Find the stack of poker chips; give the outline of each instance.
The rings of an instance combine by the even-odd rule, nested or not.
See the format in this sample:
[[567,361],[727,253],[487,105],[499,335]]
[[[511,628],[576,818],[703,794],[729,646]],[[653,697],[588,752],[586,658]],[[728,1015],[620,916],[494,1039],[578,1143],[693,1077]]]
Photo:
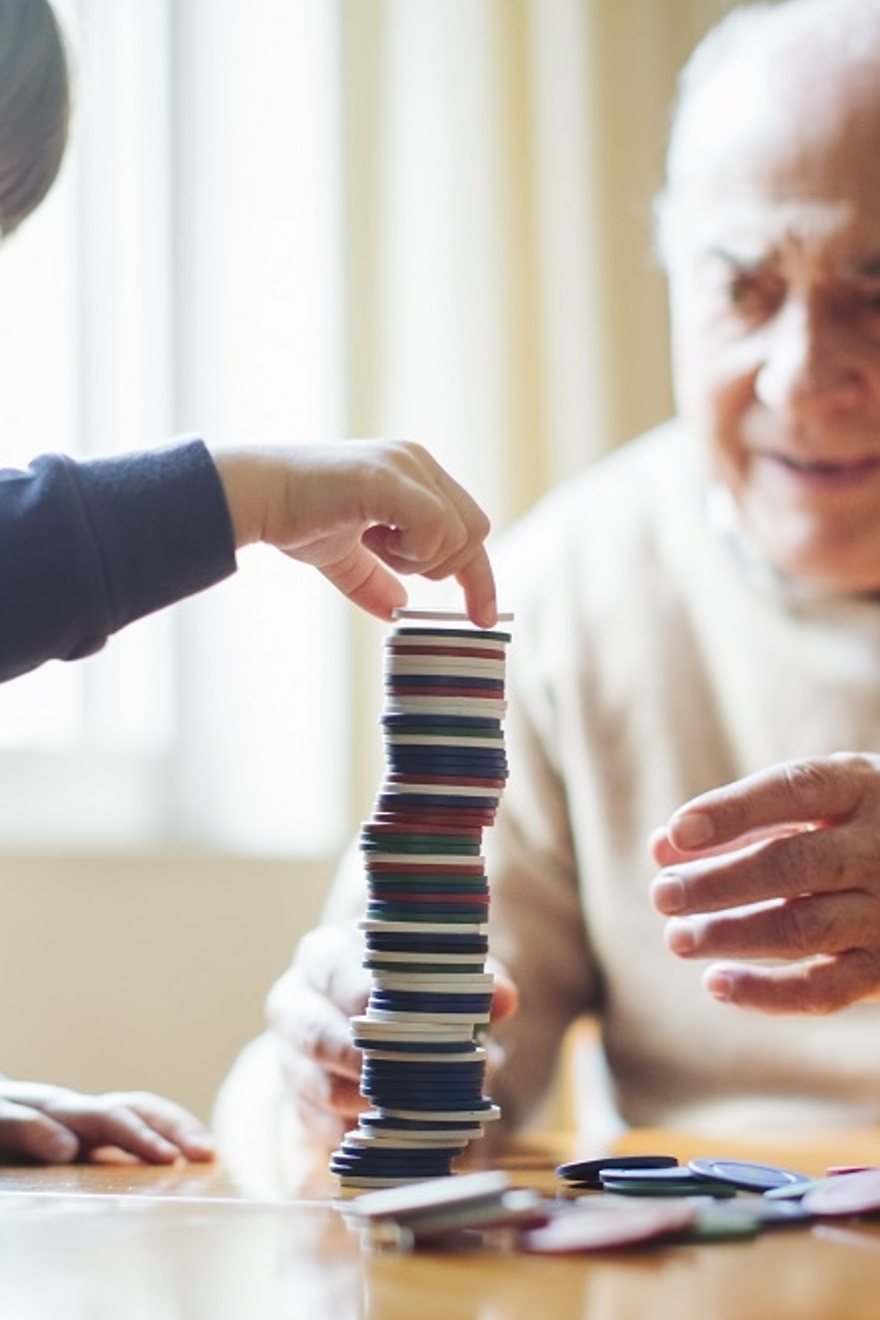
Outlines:
[[371,1105],[331,1157],[331,1168],[345,1188],[379,1187],[450,1175],[453,1161],[500,1111],[483,1093],[486,1053],[479,1040],[489,1021],[494,978],[486,971],[489,889],[482,849],[482,830],[492,824],[508,772],[503,733],[506,647],[510,633],[472,629],[462,617],[402,612],[403,619],[385,640],[383,728],[387,769],[370,818],[362,827],[360,843],[368,889],[365,919],[361,922],[371,989],[365,1014],[352,1019],[353,1040],[363,1054],[361,1092]]

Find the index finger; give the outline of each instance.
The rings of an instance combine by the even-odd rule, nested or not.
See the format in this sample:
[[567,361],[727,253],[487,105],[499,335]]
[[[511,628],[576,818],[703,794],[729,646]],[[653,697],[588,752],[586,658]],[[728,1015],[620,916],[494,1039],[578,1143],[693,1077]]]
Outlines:
[[871,790],[880,797],[880,759],[863,754],[840,753],[828,757],[789,761],[696,797],[675,812],[668,822],[666,836],[673,847],[685,852],[705,852],[732,842],[752,842],[781,830],[845,820],[855,815]]
[[481,543],[466,564],[459,568],[455,575],[464,592],[466,608],[469,617],[476,626],[484,628],[493,628],[498,620],[497,594],[494,575],[489,557],[485,547]]

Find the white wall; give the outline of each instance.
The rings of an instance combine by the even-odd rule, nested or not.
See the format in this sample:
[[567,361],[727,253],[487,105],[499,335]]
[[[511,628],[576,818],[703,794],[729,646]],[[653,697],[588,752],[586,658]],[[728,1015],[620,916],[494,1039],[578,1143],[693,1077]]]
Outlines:
[[263,999],[272,979],[285,968],[297,938],[316,921],[331,872],[331,865],[202,856],[154,857],[0,857],[0,1070],[17,1078],[60,1083],[87,1090],[148,1089],[169,1095],[206,1119],[217,1087],[240,1045],[263,1028]]

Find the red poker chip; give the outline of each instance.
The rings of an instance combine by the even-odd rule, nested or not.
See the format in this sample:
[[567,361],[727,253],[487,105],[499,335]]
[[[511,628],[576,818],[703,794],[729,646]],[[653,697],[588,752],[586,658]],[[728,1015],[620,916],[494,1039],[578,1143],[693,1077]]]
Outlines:
[[843,1173],[832,1175],[809,1190],[802,1199],[802,1205],[816,1216],[841,1216],[867,1214],[875,1214],[880,1211],[880,1168],[869,1168],[850,1173]]
[[362,830],[370,833],[419,835],[432,834],[469,837],[473,839],[480,839],[481,832],[480,828],[463,824],[457,827],[450,825],[438,825],[427,831],[415,829],[406,821],[376,821],[370,820],[362,824]]
[[520,1236],[517,1243],[524,1251],[543,1254],[569,1254],[610,1249],[675,1235],[694,1226],[700,1213],[697,1206],[679,1201],[661,1203],[641,1204],[622,1207],[599,1207],[594,1204],[563,1211],[553,1217],[547,1225],[531,1230]]
[[506,661],[506,649],[490,644],[467,646],[443,643],[435,646],[422,640],[414,641],[398,639],[389,640],[385,649],[389,655],[410,657],[421,656],[435,658],[487,659],[502,662]]

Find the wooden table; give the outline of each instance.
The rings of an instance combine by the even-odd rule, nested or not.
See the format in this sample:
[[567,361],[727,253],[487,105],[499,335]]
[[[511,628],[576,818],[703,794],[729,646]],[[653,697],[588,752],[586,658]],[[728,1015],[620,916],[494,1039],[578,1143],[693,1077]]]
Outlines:
[[[880,1315],[880,1224],[827,1221],[809,1228],[768,1231],[755,1240],[704,1245],[669,1245],[557,1259],[525,1256],[500,1246],[464,1252],[372,1250],[346,1222],[336,1186],[322,1157],[307,1159],[278,1198],[249,1199],[219,1165],[148,1168],[130,1165],[0,1170],[0,1317],[4,1320],[279,1320],[610,1320],[874,1320]],[[667,1150],[684,1160],[697,1153],[770,1159],[816,1174],[830,1163],[880,1163],[880,1132],[736,1143],[665,1133],[633,1133],[620,1143],[620,1150]],[[520,1184],[553,1191],[555,1163],[576,1154],[565,1140],[525,1142],[497,1161]]]

